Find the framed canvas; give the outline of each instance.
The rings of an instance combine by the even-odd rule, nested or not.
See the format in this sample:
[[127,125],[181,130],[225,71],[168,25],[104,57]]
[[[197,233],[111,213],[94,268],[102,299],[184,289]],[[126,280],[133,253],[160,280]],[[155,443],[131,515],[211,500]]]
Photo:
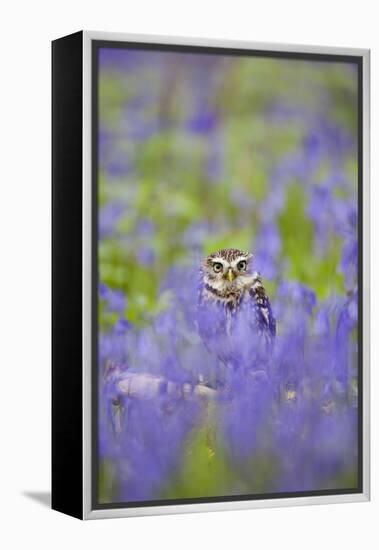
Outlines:
[[53,297],[52,508],[82,519],[153,514],[360,501],[369,499],[369,52],[365,50],[128,35],[97,32],[81,32],[53,41]]

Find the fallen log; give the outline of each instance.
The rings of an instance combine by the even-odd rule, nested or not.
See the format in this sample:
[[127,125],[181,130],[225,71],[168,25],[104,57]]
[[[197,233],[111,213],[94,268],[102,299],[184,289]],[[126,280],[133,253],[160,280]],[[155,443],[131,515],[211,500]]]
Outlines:
[[193,396],[209,399],[215,398],[218,392],[204,383],[193,384],[187,383],[178,383],[170,381],[162,376],[144,373],[135,373],[127,372],[121,375],[121,379],[116,383],[116,387],[121,394],[132,398],[145,399],[151,399],[160,395],[166,395],[173,398],[182,398],[187,399]]

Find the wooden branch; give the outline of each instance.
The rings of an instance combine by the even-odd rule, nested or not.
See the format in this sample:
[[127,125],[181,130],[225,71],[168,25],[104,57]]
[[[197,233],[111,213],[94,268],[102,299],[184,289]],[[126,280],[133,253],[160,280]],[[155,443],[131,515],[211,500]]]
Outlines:
[[181,398],[188,399],[193,395],[201,398],[210,399],[214,399],[217,394],[216,390],[202,383],[195,384],[183,383],[183,384],[172,382],[161,376],[144,373],[129,373],[122,374],[122,379],[117,383],[117,387],[121,394],[129,397],[141,399],[150,399],[160,395],[167,395],[176,398]]

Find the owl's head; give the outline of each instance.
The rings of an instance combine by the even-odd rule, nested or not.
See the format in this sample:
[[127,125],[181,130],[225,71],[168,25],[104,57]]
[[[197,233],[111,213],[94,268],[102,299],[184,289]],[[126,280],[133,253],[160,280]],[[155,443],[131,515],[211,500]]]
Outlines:
[[251,262],[253,254],[236,249],[229,248],[220,250],[206,257],[202,263],[202,270],[204,283],[217,290],[222,292],[231,289],[240,289],[249,284],[252,278]]

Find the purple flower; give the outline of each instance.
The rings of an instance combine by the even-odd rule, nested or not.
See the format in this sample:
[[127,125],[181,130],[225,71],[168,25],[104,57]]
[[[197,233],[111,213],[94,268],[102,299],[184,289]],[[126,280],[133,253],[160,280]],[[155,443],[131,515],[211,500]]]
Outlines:
[[[248,326],[248,319],[242,318],[236,331],[233,366],[220,365],[219,354],[224,343],[215,334],[214,345],[205,347],[199,336],[199,329],[212,331],[223,319],[221,310],[208,317],[198,312],[186,282],[195,280],[194,273],[187,268],[177,268],[167,275],[164,288],[172,292],[171,307],[160,314],[151,326],[138,328],[120,319],[110,333],[100,335],[100,358],[107,374],[100,382],[101,409],[100,438],[101,456],[113,464],[117,481],[115,499],[128,501],[160,498],[175,471],[179,473],[189,434],[201,428],[205,403],[193,389],[200,383],[214,390],[218,414],[212,425],[213,435],[210,445],[222,440],[222,451],[246,492],[250,493],[260,480],[251,465],[263,455],[271,472],[265,486],[268,491],[307,491],[326,487],[334,488],[336,477],[357,469],[357,450],[356,443],[357,413],[356,404],[351,400],[352,382],[356,374],[356,349],[353,336],[357,321],[357,292],[348,298],[334,297],[319,305],[311,289],[293,282],[280,284],[275,308],[279,329],[272,356],[258,354]],[[120,390],[120,381],[134,379],[134,390],[127,393]],[[104,299],[108,299],[111,290],[102,285],[99,290]],[[272,251],[278,248],[274,238]]]
[[122,335],[126,333],[126,331],[130,329],[131,327],[131,323],[125,319],[119,319],[116,323],[114,327],[114,332],[119,335]]
[[112,289],[103,283],[99,283],[99,298],[106,301],[107,307],[109,311],[119,313],[121,314],[124,313],[127,303],[126,297],[124,292],[118,289]]
[[137,250],[137,258],[140,264],[144,266],[148,267],[153,265],[155,260],[155,254],[154,250],[150,247],[142,247]]
[[352,238],[347,241],[344,246],[342,253],[342,257],[340,267],[345,277],[345,285],[347,289],[351,289],[355,286],[357,277],[358,255],[358,243],[356,238]]
[[104,283],[100,283],[99,286],[99,297],[102,299],[107,299],[109,292],[109,288]]
[[257,268],[260,273],[264,273],[266,279],[273,279],[277,276],[281,250],[281,237],[277,226],[273,223],[263,223],[256,238],[256,246],[254,250],[254,261]]
[[334,222],[333,213],[331,210],[332,202],[332,198],[330,190],[325,186],[319,185],[313,187],[310,191],[310,198],[307,210],[308,214],[313,222],[315,228],[316,246],[316,251],[321,255],[325,253],[330,245],[331,237],[331,231]]
[[108,158],[104,164],[104,168],[107,173],[111,176],[116,178],[118,177],[122,177],[129,174],[132,170],[130,161],[125,153],[121,153]]
[[196,251],[202,251],[203,242],[208,235],[212,232],[212,228],[209,223],[205,222],[195,222],[188,226],[183,234],[182,239],[183,244],[189,249]]
[[345,243],[343,249],[340,267],[345,277],[345,285],[348,290],[353,289],[356,283],[358,268],[358,243],[357,220],[357,213],[355,208],[348,212],[348,226]]
[[206,162],[206,167],[205,171],[210,183],[211,184],[219,182],[222,178],[225,172],[225,144],[221,134],[219,133],[215,133],[211,135],[209,143],[209,149]]
[[313,309],[316,305],[317,301],[315,292],[311,289],[297,282],[282,282],[278,290],[278,297],[282,300],[290,304],[290,311],[298,313],[300,308],[308,314],[312,313]]
[[108,297],[108,306],[110,310],[121,314],[125,311],[126,305],[126,298],[123,292],[119,290],[111,290]]
[[150,219],[146,218],[141,218],[138,222],[135,230],[138,236],[145,237],[150,237],[154,235],[155,231],[155,226],[154,222]]
[[125,111],[121,122],[124,133],[128,140],[135,143],[142,143],[153,137],[161,128],[161,124],[158,118],[149,116],[149,114],[143,108],[138,108],[134,105],[132,109],[130,106]]
[[109,237],[116,231],[117,224],[121,218],[124,214],[125,210],[125,206],[119,202],[110,202],[101,208],[99,215],[99,238],[102,239]]
[[189,130],[195,133],[204,134],[208,134],[212,132],[216,128],[217,120],[217,114],[213,111],[199,111],[189,120],[188,125]]

